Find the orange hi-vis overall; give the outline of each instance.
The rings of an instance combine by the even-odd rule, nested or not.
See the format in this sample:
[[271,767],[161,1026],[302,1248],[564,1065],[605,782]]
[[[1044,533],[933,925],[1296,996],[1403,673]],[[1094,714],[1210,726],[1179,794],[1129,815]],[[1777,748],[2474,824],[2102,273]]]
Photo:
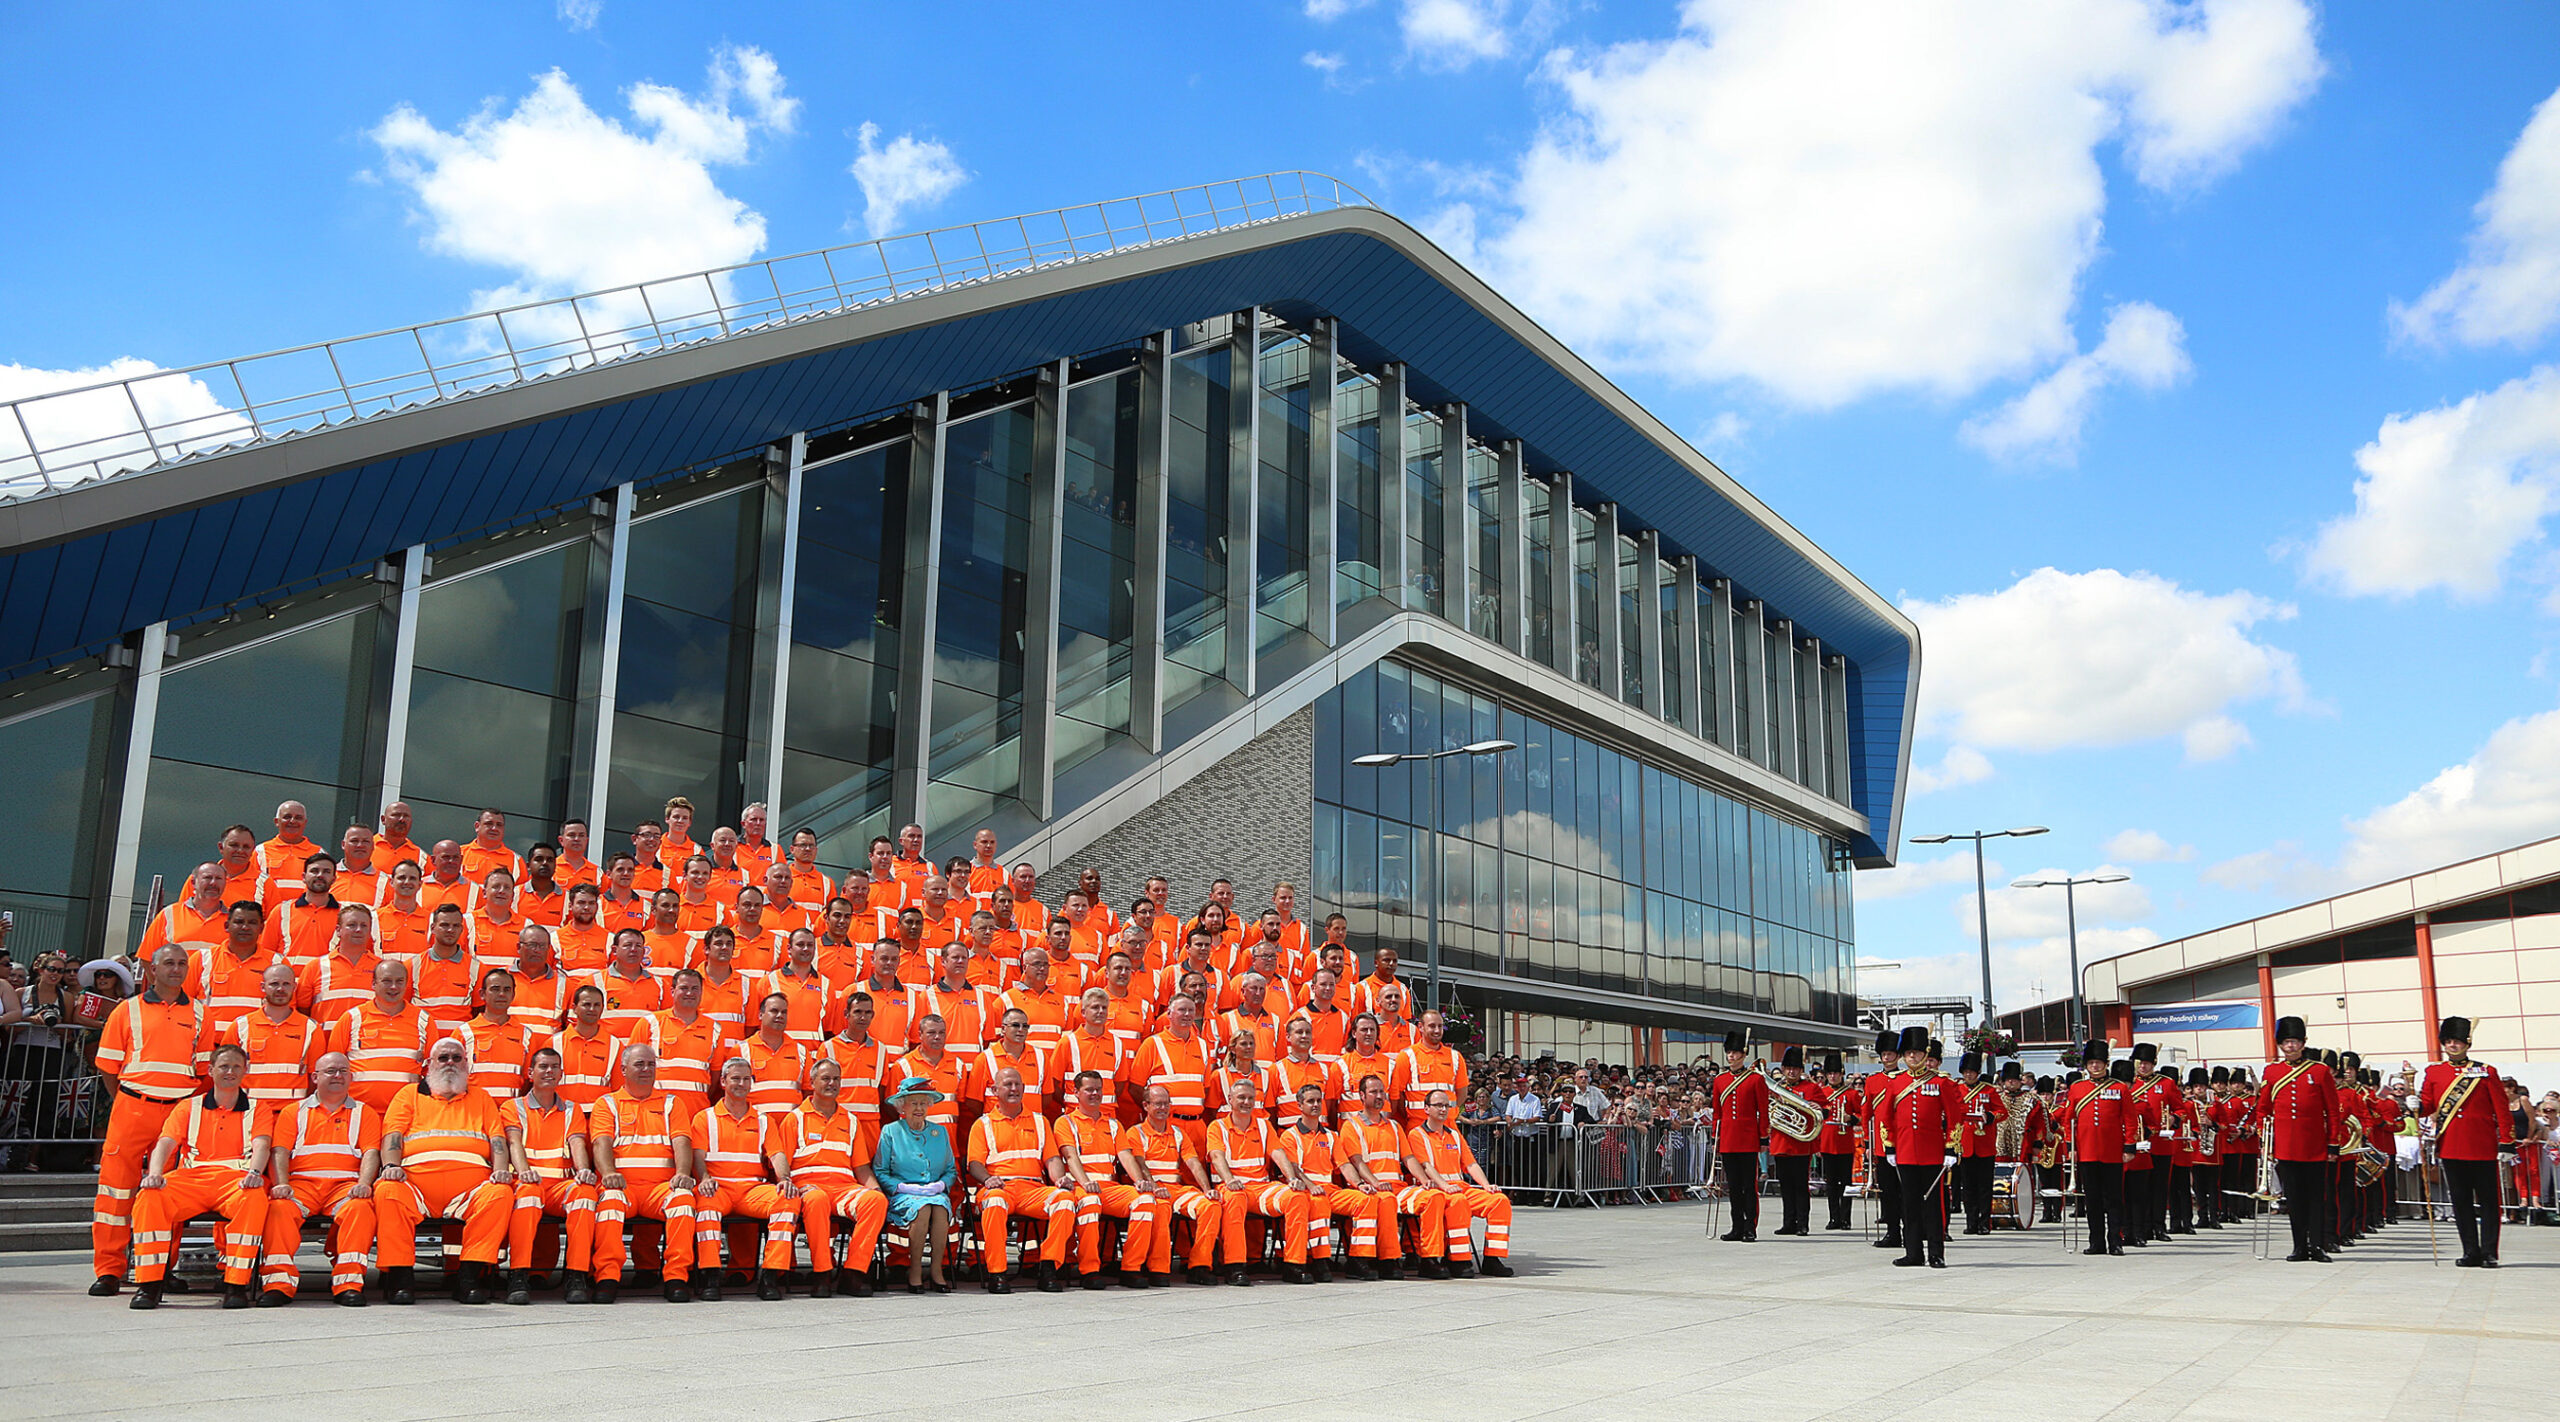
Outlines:
[[1447,1091],[1453,1109],[1465,1103],[1471,1077],[1464,1057],[1446,1045],[1436,1049],[1417,1043],[1394,1055],[1399,1081],[1395,1083],[1407,1127],[1416,1129],[1424,1124],[1428,1095],[1435,1090]]
[[[1337,1132],[1338,1157],[1358,1160],[1391,1200],[1394,1213],[1415,1218],[1417,1252],[1425,1259],[1440,1259],[1446,1252],[1444,1217],[1448,1195],[1406,1183],[1402,1160],[1406,1144],[1403,1130],[1385,1113],[1374,1123],[1361,1111],[1346,1116]],[[1381,1258],[1391,1263],[1403,1257],[1399,1231],[1383,1218],[1378,1250]]]
[[[1199,1159],[1195,1148],[1174,1122],[1159,1132],[1142,1121],[1121,1132],[1119,1150],[1141,1162],[1166,1197],[1148,1235],[1147,1270],[1159,1274],[1171,1272],[1172,1222],[1177,1216],[1192,1221],[1192,1238],[1185,1262],[1192,1267],[1207,1267],[1213,1260],[1219,1237],[1220,1206],[1195,1186],[1183,1162]],[[1139,1228],[1133,1218],[1132,1233]]]
[[[474,1015],[481,969],[468,948],[462,948],[452,960],[439,958],[431,951],[401,959],[409,966],[411,979],[411,1001],[421,1008],[435,1024],[439,1032],[454,1030]],[[496,965],[512,969],[514,954],[510,951],[505,962]]]
[[247,1285],[255,1268],[269,1203],[264,1176],[248,1174],[248,1156],[261,1110],[243,1090],[232,1109],[217,1107],[209,1094],[196,1096],[168,1111],[160,1137],[179,1146],[160,1189],[138,1191],[134,1201],[134,1277],[138,1284],[157,1283],[167,1272],[177,1227],[201,1212],[223,1215],[218,1250],[226,1285]]
[[764,1269],[784,1274],[792,1264],[794,1231],[800,1203],[765,1181],[768,1117],[749,1106],[736,1116],[724,1104],[696,1112],[690,1131],[703,1173],[695,1191],[696,1269],[714,1274],[722,1267],[723,1217],[734,1214],[766,1221],[760,1264]]
[[93,1060],[101,1074],[116,1079],[116,1093],[102,1146],[92,1222],[93,1267],[97,1276],[122,1276],[126,1267],[134,1195],[172,1107],[196,1093],[204,1049],[198,1008],[192,1000],[159,1002],[147,994],[121,1001],[108,1018]]
[[1120,1262],[1123,1271],[1142,1270],[1154,1229],[1160,1228],[1167,1204],[1117,1180],[1117,1153],[1122,1129],[1107,1111],[1088,1117],[1080,1107],[1058,1118],[1053,1134],[1059,1159],[1071,1159],[1081,1166],[1086,1183],[1076,1202],[1077,1259],[1083,1274],[1099,1274],[1106,1266],[1100,1247],[1100,1221],[1106,1214],[1128,1220]]
[[365,1152],[379,1150],[383,1116],[351,1096],[334,1110],[314,1098],[269,1107],[270,1144],[291,1194],[289,1198],[270,1198],[266,1217],[260,1275],[262,1288],[292,1296],[299,1292],[300,1270],[296,1261],[302,1225],[311,1215],[324,1214],[332,1221],[328,1251],[333,1295],[363,1289],[366,1261],[377,1232],[376,1200],[353,1196]]
[[987,1270],[1001,1274],[1007,1268],[1009,1224],[1014,1214],[1045,1214],[1048,1223],[1040,1249],[1041,1261],[1052,1266],[1062,1264],[1075,1229],[1076,1201],[1069,1192],[1045,1184],[1044,1170],[1052,1149],[1047,1120],[1026,1107],[1010,1117],[997,1110],[979,1118],[970,1134],[968,1159],[988,1171],[989,1180],[978,1188],[980,1235]]
[[676,1097],[695,1113],[707,1109],[720,1066],[730,1054],[729,1038],[716,1021],[699,1012],[690,1023],[684,1022],[671,1010],[651,1013],[629,1040],[650,1043],[658,1053],[657,1090]]
[[369,948],[352,960],[334,949],[300,968],[295,1006],[325,1025],[332,1025],[348,1011],[374,996],[374,973],[382,959]]
[[572,1025],[551,1036],[546,1043],[563,1056],[559,1094],[580,1106],[582,1110],[621,1085],[620,1055],[626,1044],[600,1022],[591,1036]]
[[814,1049],[788,1037],[778,1046],[768,1043],[759,1032],[734,1045],[733,1054],[745,1058],[755,1079],[749,1098],[755,1112],[768,1116],[788,1112],[799,1104],[807,1090]]
[[516,1179],[508,1230],[508,1259],[511,1269],[530,1270],[537,1266],[534,1256],[537,1232],[545,1215],[560,1219],[566,1269],[583,1273],[591,1268],[600,1189],[577,1181],[568,1141],[585,1128],[585,1109],[564,1094],[555,1092],[552,1104],[544,1108],[528,1093],[506,1101],[501,1114],[510,1136],[520,1142],[529,1173]]
[[1283,1256],[1287,1264],[1302,1265],[1306,1257],[1310,1201],[1306,1193],[1275,1182],[1271,1159],[1276,1147],[1273,1131],[1267,1121],[1256,1115],[1247,1126],[1238,1126],[1230,1116],[1209,1125],[1206,1135],[1210,1151],[1225,1158],[1226,1169],[1220,1202],[1223,1262],[1232,1269],[1247,1264],[1246,1230],[1248,1214],[1261,1215],[1282,1222]]
[[238,957],[226,945],[190,950],[186,990],[195,1001],[209,1041],[220,1041],[227,1026],[242,1016],[258,1009],[263,1000],[263,975],[268,967],[279,961],[278,956],[262,949],[252,951],[246,958]]
[[1102,1093],[1101,1114],[1117,1126],[1125,1051],[1119,1039],[1107,1029],[1098,1034],[1088,1033],[1081,1025],[1063,1036],[1050,1055],[1050,1064],[1055,1076],[1055,1088],[1063,1102],[1072,1106],[1077,1093],[1076,1076],[1091,1070],[1099,1075]]
[[1168,1031],[1151,1036],[1142,1043],[1128,1069],[1128,1081],[1143,1110],[1147,1089],[1161,1084],[1169,1093],[1173,1123],[1189,1143],[1191,1155],[1201,1155],[1205,1136],[1209,1066],[1205,1041],[1195,1032],[1189,1039],[1177,1041]]
[[404,1180],[377,1184],[378,1261],[384,1268],[414,1266],[417,1226],[430,1215],[462,1224],[461,1258],[467,1263],[494,1264],[507,1233],[513,1208],[513,1190],[490,1180],[492,1165],[499,1160],[495,1143],[505,1138],[500,1107],[486,1095],[467,1086],[459,1096],[444,1101],[420,1086],[402,1092],[384,1115],[384,1135],[401,1137]]
[[1291,1159],[1317,1191],[1309,1194],[1307,1249],[1312,1258],[1330,1259],[1333,1254],[1331,1220],[1338,1217],[1348,1221],[1349,1251],[1353,1258],[1375,1258],[1381,1233],[1394,1229],[1392,1196],[1367,1193],[1336,1184],[1334,1162],[1337,1144],[1334,1132],[1317,1123],[1301,1120],[1299,1127],[1279,1133],[1276,1148]]
[[788,1000],[785,1034],[804,1045],[813,1048],[841,1023],[831,1017],[828,1007],[829,992],[823,975],[812,969],[807,975],[795,974],[786,965],[755,977],[751,1010],[758,1011],[764,996],[779,993]]
[[1434,1132],[1426,1125],[1407,1130],[1407,1154],[1428,1161],[1433,1171],[1459,1187],[1455,1193],[1443,1192],[1443,1219],[1450,1258],[1464,1261],[1474,1256],[1473,1223],[1481,1219],[1487,1226],[1484,1254],[1489,1258],[1507,1258],[1513,1205],[1502,1193],[1468,1184],[1467,1170],[1477,1165],[1470,1146],[1453,1126]]
[[327,1050],[348,1055],[353,1071],[352,1095],[386,1114],[398,1096],[418,1081],[426,1050],[437,1035],[425,1013],[412,1002],[396,1013],[384,1013],[370,998],[345,1012],[329,1028]]
[[503,1102],[512,1099],[525,1088],[530,1058],[538,1040],[526,1029],[509,1022],[495,1023],[474,1017],[459,1034],[466,1045],[471,1084],[495,1101]]
[[[695,1228],[694,1195],[678,1192],[672,1183],[676,1173],[675,1139],[687,1134],[693,1112],[679,1099],[659,1090],[644,1098],[632,1096],[627,1086],[599,1098],[589,1111],[589,1137],[597,1151],[612,1150],[611,1173],[621,1176],[621,1188],[605,1188],[599,1204],[594,1262],[597,1280],[619,1283],[627,1254],[622,1227],[630,1218],[656,1218],[664,1221],[671,1246],[664,1252],[664,1275],[671,1281],[689,1278],[689,1252],[679,1245]],[[601,1153],[597,1159],[600,1176],[606,1173]]]
[[288,1103],[300,1099],[310,1090],[310,1076],[325,1048],[326,1031],[319,1023],[289,1008],[283,1022],[270,1021],[263,1006],[233,1020],[216,1039],[241,1045],[249,1059],[244,1085],[254,1099],[266,1104]]
[[864,1272],[871,1268],[887,1213],[887,1197],[880,1190],[861,1184],[855,1172],[871,1164],[876,1127],[841,1097],[832,1115],[822,1114],[812,1099],[770,1118],[772,1132],[767,1149],[790,1160],[792,1182],[804,1191],[800,1204],[801,1227],[809,1248],[813,1271],[823,1272],[835,1266],[835,1220],[850,1220],[852,1228],[845,1234],[844,1267]]

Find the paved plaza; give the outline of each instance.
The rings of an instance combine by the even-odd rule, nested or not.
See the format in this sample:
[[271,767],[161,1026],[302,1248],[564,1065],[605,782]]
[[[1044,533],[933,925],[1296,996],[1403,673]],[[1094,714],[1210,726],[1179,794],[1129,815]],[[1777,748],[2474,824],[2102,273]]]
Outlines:
[[1715,1418],[2050,1417],[2079,1419],[2548,1418],[2547,1368],[2560,1353],[2560,1229],[2508,1229],[2502,1271],[2430,1267],[2424,1225],[2402,1223],[2328,1267],[2256,1261],[2240,1226],[2115,1260],[2067,1255],[2058,1230],[1953,1241],[1948,1271],[1894,1269],[1856,1233],[1730,1246],[1710,1239],[1705,1205],[1522,1213],[1517,1280],[986,1296],[967,1286],[949,1296],[669,1305],[639,1294],[612,1308],[421,1305],[348,1311],[306,1298],[292,1310],[221,1313],[202,1291],[146,1315],[84,1296],[86,1255],[0,1257],[0,1313],[9,1339],[9,1415],[17,1422],[46,1418],[541,1418],[715,1415],[773,1422],[847,1417],[1412,1418]]

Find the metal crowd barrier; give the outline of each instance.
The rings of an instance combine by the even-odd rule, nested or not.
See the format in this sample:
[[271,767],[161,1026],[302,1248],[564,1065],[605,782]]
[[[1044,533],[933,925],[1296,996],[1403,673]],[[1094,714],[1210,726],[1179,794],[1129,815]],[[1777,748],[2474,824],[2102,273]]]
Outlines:
[[0,1046],[0,1168],[23,1168],[33,1160],[55,1171],[93,1169],[97,1142],[103,1138],[113,1084],[96,1074],[87,1057],[88,1034],[64,1031],[65,1045],[49,1045],[29,1039],[45,1028],[9,1032],[9,1040]]

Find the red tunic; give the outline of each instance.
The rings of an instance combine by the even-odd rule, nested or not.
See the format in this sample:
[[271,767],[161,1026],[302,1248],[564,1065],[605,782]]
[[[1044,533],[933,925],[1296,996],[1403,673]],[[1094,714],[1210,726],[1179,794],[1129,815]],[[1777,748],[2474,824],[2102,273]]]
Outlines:
[[1963,1122],[1962,1085],[1954,1079],[1933,1074],[1927,1077],[1907,1079],[1887,1100],[1887,1128],[1898,1165],[1923,1165],[1943,1158],[1954,1151],[1957,1133]]
[[2073,1082],[2066,1099],[2065,1137],[2076,1161],[2094,1164],[2122,1164],[2138,1127],[2129,1100],[2131,1087],[2109,1079],[2083,1079]]
[[1769,1134],[1767,1081],[1758,1072],[1728,1070],[1717,1075],[1711,1089],[1711,1102],[1714,1112],[1717,1148],[1721,1152],[1757,1152]]
[[2263,1122],[2277,1161],[2304,1162],[2326,1160],[2343,1124],[2341,1097],[2327,1066],[2306,1058],[2291,1066],[2278,1062],[2267,1065],[2256,1100],[2256,1113]]
[[2473,1083],[2468,1094],[2438,1134],[2437,1151],[2444,1160],[2491,1161],[2508,1148],[2511,1121],[2505,1086],[2493,1068],[2473,1061],[2459,1068],[2448,1062],[2435,1062],[2427,1067],[2421,1081],[2420,1109],[2431,1116],[2440,1112],[2444,1099],[2462,1084]]

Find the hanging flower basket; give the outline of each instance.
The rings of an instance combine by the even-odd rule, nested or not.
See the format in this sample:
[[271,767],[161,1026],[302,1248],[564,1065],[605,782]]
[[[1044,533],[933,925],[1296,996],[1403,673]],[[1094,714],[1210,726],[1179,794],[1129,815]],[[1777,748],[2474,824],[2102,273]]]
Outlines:
[[1962,1049],[1967,1052],[1978,1053],[1986,1057],[2016,1055],[2016,1041],[2011,1034],[1993,1028],[1976,1026],[1966,1029],[1961,1038]]

